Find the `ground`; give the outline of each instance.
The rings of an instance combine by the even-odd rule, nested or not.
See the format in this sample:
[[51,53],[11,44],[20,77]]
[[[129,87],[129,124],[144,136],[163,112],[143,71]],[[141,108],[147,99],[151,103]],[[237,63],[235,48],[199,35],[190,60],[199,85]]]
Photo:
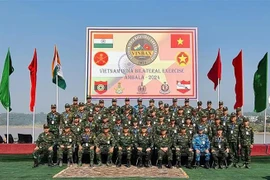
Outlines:
[[[203,168],[188,170],[190,169],[183,168],[189,177],[189,179],[196,180],[196,179],[201,180],[205,179],[210,180],[214,179],[223,180],[234,179],[253,180],[257,180],[262,179],[270,180],[270,157],[257,157],[252,159],[251,169],[237,169],[233,168],[222,170],[216,170],[212,169],[208,170]],[[32,167],[33,163],[30,156],[0,156],[0,179],[7,179],[11,180],[16,179],[25,179],[30,180],[34,179],[36,180],[41,179],[39,180],[51,179],[57,174],[66,168],[65,166],[61,168],[59,167],[48,167],[44,165],[38,167],[33,169]],[[129,180],[145,179],[147,178],[125,178]],[[104,178],[99,178],[99,180],[104,180],[104,179],[108,180],[108,178]],[[117,179],[115,178],[109,178],[110,179]],[[65,180],[69,180],[66,177]]]

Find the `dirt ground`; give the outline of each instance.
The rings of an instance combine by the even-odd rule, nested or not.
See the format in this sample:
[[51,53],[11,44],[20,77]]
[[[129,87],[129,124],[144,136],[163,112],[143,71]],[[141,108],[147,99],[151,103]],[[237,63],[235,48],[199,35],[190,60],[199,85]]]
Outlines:
[[163,169],[158,169],[157,167],[145,168],[138,168],[134,166],[128,168],[124,166],[120,167],[111,166],[111,167],[104,166],[98,167],[93,167],[91,168],[87,165],[85,164],[81,167],[76,166],[78,165],[74,165],[65,169],[59,173],[54,176],[54,178],[85,178],[89,177],[94,178],[120,178],[129,177],[160,178],[188,178],[188,176],[180,167],[179,169],[175,168],[169,169],[165,167],[161,168]]

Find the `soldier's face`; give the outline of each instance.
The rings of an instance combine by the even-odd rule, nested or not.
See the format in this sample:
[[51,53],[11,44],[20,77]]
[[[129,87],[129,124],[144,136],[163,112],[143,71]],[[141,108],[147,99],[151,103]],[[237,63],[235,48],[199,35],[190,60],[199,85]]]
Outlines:
[[216,124],[220,124],[221,120],[219,119],[217,120],[215,120],[215,122]]
[[228,113],[228,111],[226,110],[222,112],[227,115]]
[[177,101],[173,101],[173,105],[177,105]]
[[198,108],[202,108],[202,105],[200,104],[199,103]]
[[129,105],[130,103],[130,101],[125,101],[125,105]]
[[167,107],[166,106],[165,111],[168,111],[169,109],[169,107]]
[[170,122],[171,124],[175,124],[175,120],[171,120]]
[[158,121],[163,122],[164,121],[164,117],[162,117],[158,119],[160,120]]
[[208,103],[207,106],[209,108],[211,108],[212,104],[210,103]]
[[78,101],[77,100],[73,100],[73,104],[76,105],[78,104]]
[[180,133],[182,134],[186,134],[186,129],[181,129]]
[[149,105],[152,106],[154,105],[154,102],[149,102]]
[[80,106],[79,109],[80,111],[84,110],[84,106]]
[[128,133],[128,129],[126,128],[124,129],[123,130],[124,133]]
[[66,107],[65,110],[68,111],[71,109],[68,107]]
[[220,131],[217,131],[217,135],[221,136],[223,131],[222,130],[218,130]]
[[104,119],[103,120],[104,123],[108,122],[108,118],[106,118]]
[[164,131],[161,131],[161,135],[165,135],[166,134],[166,130],[162,130]]
[[183,114],[184,111],[182,110],[178,110],[179,114]]
[[151,124],[151,121],[146,121],[147,125]]
[[190,118],[189,120],[188,118],[186,121],[187,124],[190,124],[191,122]]
[[199,134],[203,134],[203,130],[199,130],[198,132]]
[[88,117],[88,121],[93,121],[93,117]]
[[234,116],[232,116],[231,119],[232,122],[235,122],[236,121],[236,117]]
[[206,117],[202,117],[202,121],[204,122],[208,119]]
[[249,122],[247,120],[245,123],[244,121],[244,126],[248,126],[249,124]]
[[221,110],[223,108],[223,104],[220,104],[219,107]]
[[65,131],[66,133],[70,132],[70,128],[66,128]]
[[111,110],[110,113],[113,114],[115,113],[115,110]]
[[99,103],[100,108],[101,107],[104,107],[104,103]]
[[189,104],[189,102],[187,100],[185,103],[185,106],[188,106]]
[[108,133],[109,131],[109,129],[105,128],[107,129],[103,129],[104,134],[105,133]]
[[56,108],[51,108],[51,112],[56,112]]
[[44,131],[46,133],[50,132],[49,131],[49,128],[45,128]]
[[74,121],[76,123],[80,122],[79,121],[79,118],[75,118]]
[[112,102],[112,105],[115,106],[116,106],[117,102]]
[[98,111],[100,110],[100,107],[95,107],[95,110]]
[[91,99],[87,99],[87,103],[91,103]]
[[142,133],[146,133],[147,131],[147,129],[146,128],[142,128],[141,132],[142,130]]
[[90,132],[90,128],[85,128],[85,132],[88,133]]
[[160,109],[161,108],[164,108],[164,105],[163,104],[159,104]]
[[237,111],[237,115],[241,115],[243,113],[241,111]]
[[142,105],[142,101],[138,101],[138,104],[141,105]]
[[138,124],[138,122],[133,122],[133,126],[135,126],[135,128]]

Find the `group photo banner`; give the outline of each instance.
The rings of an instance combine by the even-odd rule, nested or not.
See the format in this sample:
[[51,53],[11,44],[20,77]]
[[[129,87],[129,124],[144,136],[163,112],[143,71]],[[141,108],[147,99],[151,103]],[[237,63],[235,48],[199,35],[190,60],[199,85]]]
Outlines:
[[174,27],[163,28],[158,27],[144,28],[125,27],[121,28],[106,27],[87,27],[86,38],[86,77],[85,88],[86,94],[92,96],[92,98],[139,98],[154,98],[158,99],[175,98],[181,98],[198,99],[198,55],[197,28],[184,27],[186,28]]

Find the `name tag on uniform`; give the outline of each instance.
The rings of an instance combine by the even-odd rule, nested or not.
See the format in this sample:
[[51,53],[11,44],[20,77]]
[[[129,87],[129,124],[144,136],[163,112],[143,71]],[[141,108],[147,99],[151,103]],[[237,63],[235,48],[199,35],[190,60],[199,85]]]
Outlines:
[[224,127],[226,124],[224,121],[223,123]]
[[142,124],[142,121],[139,121],[139,124]]
[[168,122],[170,122],[170,119],[168,119]]
[[221,144],[218,144],[218,148],[221,148]]
[[120,135],[120,132],[118,132],[118,135]]
[[191,129],[190,131],[189,131],[191,135],[192,133]]
[[130,122],[129,120],[128,124],[132,123]]
[[72,142],[72,139],[70,137],[69,142]]
[[107,144],[110,144],[110,141],[107,141]]
[[80,131],[80,128],[77,128],[77,131]]
[[113,121],[115,121],[115,118],[113,118]]
[[205,128],[206,133],[207,132],[207,128]]
[[174,133],[177,133],[176,129],[175,131],[174,129]]
[[66,125],[67,123],[67,121],[63,121],[65,122]]
[[194,122],[193,126],[195,127],[196,125]]
[[249,135],[249,133],[250,132],[246,131],[246,135]]
[[85,147],[88,147],[88,143],[84,144],[87,146]]
[[202,141],[202,144],[205,144],[205,141]]
[[235,133],[233,132],[235,131],[231,130],[231,134]]
[[54,124],[54,121],[51,121],[51,124]]
[[184,122],[184,120],[182,120],[182,125]]
[[156,122],[153,123],[156,124]]
[[81,120],[81,118],[79,122],[83,121]]

